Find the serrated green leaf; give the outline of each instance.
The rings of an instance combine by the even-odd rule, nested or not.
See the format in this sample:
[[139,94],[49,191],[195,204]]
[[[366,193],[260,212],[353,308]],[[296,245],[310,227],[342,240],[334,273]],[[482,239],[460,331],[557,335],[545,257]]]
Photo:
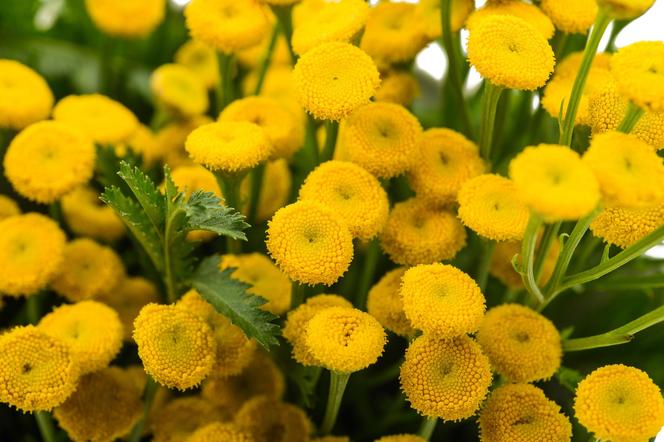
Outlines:
[[170,172],[170,168],[166,165],[164,167],[164,183],[166,199],[169,212],[171,211],[171,207],[178,205],[184,197],[184,193],[180,192],[172,179]]
[[152,181],[140,168],[131,165],[124,161],[120,161],[120,170],[118,174],[126,183],[143,209],[145,213],[154,226],[156,231],[160,232],[165,220],[165,198],[159,191]]
[[205,230],[213,232],[219,235],[227,236],[236,239],[247,240],[246,236],[243,230],[251,226],[244,221],[245,217],[233,208],[222,206],[219,198],[212,193],[198,190],[193,192],[188,201],[183,205],[188,217],[188,230]]
[[243,330],[248,337],[253,338],[267,349],[272,345],[279,345],[276,337],[279,332],[279,326],[271,321],[278,319],[272,314],[259,308],[267,301],[261,297],[249,294],[246,290],[251,286],[232,278],[231,275],[234,269],[226,269],[222,271],[219,268],[219,256],[215,255],[204,259],[196,270],[192,279],[192,285],[216,310],[229,318],[232,322]]

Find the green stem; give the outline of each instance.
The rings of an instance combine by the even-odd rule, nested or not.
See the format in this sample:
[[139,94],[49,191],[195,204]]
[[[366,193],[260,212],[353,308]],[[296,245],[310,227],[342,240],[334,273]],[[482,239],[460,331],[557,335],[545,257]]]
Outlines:
[[491,148],[494,143],[493,136],[497,107],[503,88],[492,85],[489,81],[485,80],[482,101],[482,106],[481,123],[479,139],[480,155],[488,162],[490,162]]
[[49,214],[52,219],[61,226],[63,226],[62,212],[60,203],[59,201],[55,201],[49,204]]
[[496,242],[490,240],[483,242],[482,253],[479,262],[476,274],[476,280],[479,287],[482,292],[485,291],[488,280],[489,270],[492,257],[496,246]]
[[39,428],[40,433],[44,442],[56,442],[55,430],[52,418],[50,413],[46,411],[36,411],[32,414],[34,414],[35,419]]
[[175,279],[171,263],[171,247],[173,240],[173,222],[178,215],[177,211],[171,214],[166,221],[164,233],[163,245],[164,265],[164,275],[163,275],[167,298],[168,303],[174,303],[177,299],[177,292]]
[[562,223],[560,222],[556,222],[546,227],[539,246],[534,266],[534,276],[536,281],[539,281],[544,264],[551,248],[557,236]]
[[316,137],[316,126],[315,119],[311,115],[307,113],[306,116],[305,148],[310,153],[312,165],[311,169],[315,168],[319,164],[320,160],[320,154],[319,150],[318,141]]
[[333,158],[336,144],[339,126],[339,121],[326,120],[325,123],[326,135],[322,161],[328,161]]
[[438,419],[434,418],[424,417],[422,424],[417,434],[422,438],[428,441],[432,436],[434,432]]
[[588,268],[588,262],[592,254],[596,248],[601,242],[601,238],[593,236],[589,236],[585,241],[578,249],[578,252],[574,258],[574,264],[572,267],[573,270],[578,271],[584,268]]
[[305,298],[305,286],[296,281],[291,281],[291,310],[294,309],[303,303]]
[[256,86],[254,91],[254,95],[260,95],[264,82],[266,74],[270,65],[272,58],[273,53],[278,39],[279,31],[279,26],[277,23],[274,27],[271,34],[267,49],[261,60],[258,71],[258,76]]
[[622,121],[618,127],[617,130],[624,133],[630,133],[644,114],[644,110],[641,108],[635,105],[629,100],[627,111]]
[[[246,173],[242,173],[231,175],[223,174],[219,172],[214,172],[215,176],[223,193],[226,207],[231,207],[240,212],[242,211],[240,193],[240,188],[242,180],[246,175]],[[240,254],[242,248],[241,243],[237,240],[227,236],[226,238],[227,244],[227,252],[233,254]]]
[[226,106],[232,102],[234,98],[233,79],[234,58],[232,54],[227,54],[223,52],[218,52],[218,65],[220,80],[217,84],[215,90],[216,111],[217,117],[224,110]]
[[330,371],[330,384],[327,404],[323,422],[321,426],[321,434],[328,435],[334,427],[343,396],[350,374],[351,373],[343,373],[334,371]]
[[555,52],[555,59],[560,61],[563,57],[569,38],[569,34],[567,33],[562,33],[557,36],[559,37],[558,38],[556,44],[554,54]]
[[364,259],[360,281],[357,287],[356,300],[356,306],[360,309],[364,309],[366,305],[367,295],[372,285],[374,278],[376,268],[381,255],[381,249],[377,238],[373,238],[369,243],[367,247]]
[[658,288],[664,288],[664,273],[656,273],[658,274],[646,275],[634,275],[608,278],[598,283],[593,285],[594,288],[606,291],[612,291],[616,290],[620,291],[633,290],[640,290]]
[[256,218],[263,184],[265,173],[266,163],[261,163],[252,170],[250,177],[251,189],[249,205],[248,216],[249,223],[253,225],[256,223]]
[[280,28],[286,40],[288,49],[291,56],[291,60],[294,65],[298,58],[292,47],[291,41],[293,32],[292,15],[292,4],[288,5],[272,5],[272,10],[277,18]]
[[41,293],[37,292],[27,297],[25,301],[26,305],[26,311],[28,320],[31,324],[36,325],[39,321],[41,317],[41,308],[40,303]]
[[541,303],[545,300],[535,280],[534,271],[534,258],[538,231],[543,222],[541,218],[535,214],[531,213],[522,243],[521,264],[522,268],[521,273],[523,283],[526,289],[537,302]]
[[127,440],[129,442],[139,442],[143,433],[143,430],[146,422],[155,397],[156,392],[159,386],[150,375],[148,376],[143,395],[143,415],[133,428]]

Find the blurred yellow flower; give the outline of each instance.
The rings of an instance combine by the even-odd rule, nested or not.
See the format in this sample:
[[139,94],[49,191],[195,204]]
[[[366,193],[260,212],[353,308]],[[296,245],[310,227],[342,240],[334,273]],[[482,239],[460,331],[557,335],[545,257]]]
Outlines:
[[48,118],[54,102],[54,96],[45,80],[36,72],[30,68],[14,60],[0,59],[0,128],[7,128],[15,130],[19,130],[36,122]]
[[186,119],[206,112],[209,104],[206,86],[192,70],[182,64],[163,64],[153,71],[150,78],[150,89],[155,100],[157,108],[161,107],[167,112]]
[[167,7],[166,0],[84,0],[87,11],[95,25],[104,33],[114,36],[135,38],[145,36],[150,33],[163,21]]

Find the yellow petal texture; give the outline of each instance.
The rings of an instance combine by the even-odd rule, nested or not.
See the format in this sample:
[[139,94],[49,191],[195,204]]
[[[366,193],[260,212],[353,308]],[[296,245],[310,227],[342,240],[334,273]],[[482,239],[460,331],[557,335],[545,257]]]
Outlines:
[[45,80],[36,72],[30,68],[14,60],[0,59],[0,127],[19,130],[33,123],[48,118],[54,102],[53,94]]
[[[441,2],[438,0],[420,0],[416,5],[415,12],[416,16],[421,20],[427,37],[432,40],[442,37],[441,14]],[[468,17],[475,7],[473,0],[452,0],[451,5],[451,32],[458,32],[464,25]]]
[[195,73],[187,67],[182,65],[169,63],[160,66],[152,72],[150,79],[150,89],[158,105],[178,116],[186,118],[196,115],[203,114],[209,106],[206,86]]
[[99,195],[92,187],[86,186],[80,186],[67,194],[60,200],[63,215],[67,224],[71,231],[81,236],[85,236],[105,242],[112,242],[123,236],[125,232],[125,226],[113,209],[99,200]]
[[133,323],[143,306],[152,303],[158,303],[158,294],[157,289],[153,283],[147,279],[142,277],[129,277],[123,279],[115,288],[114,290],[103,294],[98,297],[97,301],[104,303],[116,311],[122,324],[124,341],[132,341]]
[[0,194],[0,221],[11,216],[20,215],[21,211],[18,205],[14,200],[7,196]]
[[311,424],[303,410],[293,405],[263,396],[259,396],[247,401],[235,416],[234,421],[239,427],[252,435],[254,442],[307,442],[312,429]]
[[367,311],[379,321],[383,327],[399,335],[406,337],[414,336],[416,332],[405,314],[402,300],[400,292],[401,279],[407,269],[403,267],[399,267],[384,274],[381,278],[370,290],[368,294],[367,305]]
[[606,242],[610,244],[614,244],[622,248],[626,248],[664,224],[664,204],[660,203],[651,207],[632,209],[613,207],[604,208],[593,221],[590,226],[591,231],[595,236],[600,237]]
[[545,14],[552,20],[556,28],[566,33],[571,33],[586,34],[594,22],[598,11],[597,1],[593,0],[542,0],[540,6]]
[[643,14],[654,4],[654,0],[597,0],[598,5],[609,13],[613,18],[620,19],[633,19]]
[[611,71],[615,78],[621,93],[642,109],[654,112],[664,112],[664,41],[641,41],[622,48],[611,59]]
[[241,429],[233,423],[226,423],[216,422],[203,426],[197,430],[186,439],[186,442],[217,442],[221,441],[228,442],[251,442],[254,440],[249,433]]
[[174,57],[175,62],[188,68],[199,78],[200,82],[204,84],[207,89],[213,89],[219,80],[219,74],[217,58],[215,51],[208,45],[198,40],[192,39],[184,43],[177,51]]
[[142,37],[150,33],[163,21],[167,7],[166,0],[144,0],[138,1],[130,0],[86,0],[85,4],[87,11],[95,25],[103,32],[113,36],[135,38]]
[[521,1],[508,1],[510,2],[490,3],[472,13],[467,21],[466,26],[471,33],[477,24],[488,17],[498,16],[502,15],[520,18],[529,24],[547,40],[553,37],[555,29],[551,19],[535,5]]
[[169,442],[184,441],[197,430],[209,424],[219,421],[223,422],[228,421],[231,417],[228,413],[209,402],[196,395],[180,397],[176,398],[170,401],[154,414],[152,421],[153,442]]

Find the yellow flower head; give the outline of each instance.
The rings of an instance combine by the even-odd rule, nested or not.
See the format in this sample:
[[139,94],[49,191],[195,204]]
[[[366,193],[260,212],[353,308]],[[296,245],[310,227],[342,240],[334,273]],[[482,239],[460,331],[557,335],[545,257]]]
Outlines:
[[374,94],[380,83],[379,72],[371,58],[362,50],[348,43],[338,42],[328,42],[317,46],[299,58],[293,72],[293,80],[298,100],[305,110],[320,120],[340,120],[344,118],[360,106],[367,103]]
[[483,173],[485,169],[485,165],[480,156],[476,145],[459,133],[447,128],[435,128],[425,131],[419,141],[419,148],[421,156],[408,175],[409,183],[418,196],[430,203],[439,206],[446,205],[454,201],[460,188],[467,180]]
[[298,22],[293,31],[292,42],[293,49],[297,54],[301,55],[320,44],[333,41],[348,42],[362,30],[369,14],[369,6],[364,0],[341,0],[337,2],[325,2],[311,14],[307,14],[306,19]]
[[598,12],[597,0],[542,0],[540,6],[545,14],[551,19],[556,28],[566,33],[570,33],[586,34],[594,22]]
[[107,242],[112,242],[123,236],[125,232],[125,228],[123,223],[112,208],[103,203],[99,198],[99,194],[91,187],[87,186],[80,186],[62,197],[61,202],[62,212],[67,225],[72,232],[78,235],[90,237],[99,240]]
[[220,122],[229,122],[242,121],[256,124],[262,128],[273,146],[272,158],[289,158],[304,144],[304,120],[300,115],[296,115],[286,106],[273,98],[258,96],[253,96],[236,100],[226,107],[219,117]]
[[664,41],[641,41],[620,49],[611,59],[611,71],[618,85],[620,92],[638,106],[648,111],[657,112],[664,112]]
[[528,222],[529,210],[519,197],[513,182],[506,178],[493,174],[484,174],[468,180],[461,188],[458,194],[458,200],[459,204],[458,215],[464,224],[482,236],[492,240],[501,241],[517,241],[522,239]]
[[400,292],[401,280],[407,269],[403,267],[399,267],[388,272],[371,288],[368,294],[367,305],[367,311],[379,321],[383,327],[399,335],[406,337],[410,337],[415,335],[415,330],[405,314],[403,303]]
[[122,104],[105,96],[97,94],[71,95],[60,100],[53,109],[53,118],[57,121],[68,123],[85,133],[97,143],[104,145],[127,142],[138,128],[139,124],[134,114]]
[[562,356],[561,339],[559,334],[552,322],[540,314],[526,307],[516,304],[504,304],[489,310],[481,323],[477,336],[477,340],[489,358],[493,368],[510,382],[530,382],[549,379],[559,368]]
[[198,116],[186,121],[178,121],[168,124],[158,131],[155,136],[156,142],[159,149],[154,156],[157,159],[161,160],[166,164],[173,168],[183,165],[193,165],[194,163],[185,149],[185,143],[188,136],[193,130],[203,125],[214,122],[207,116]]
[[130,151],[138,155],[142,158],[144,167],[148,168],[154,165],[160,159],[163,154],[161,147],[157,142],[156,136],[149,127],[139,123],[137,129],[124,145],[115,145],[115,154],[123,158]]
[[352,308],[352,304],[347,300],[341,296],[328,294],[320,294],[312,297],[289,313],[282,331],[284,337],[288,340],[292,347],[293,351],[293,358],[299,363],[306,366],[317,365],[321,364],[312,356],[306,343],[306,333],[310,320],[318,313],[326,309],[333,307],[341,307]]
[[138,353],[148,374],[161,384],[169,388],[175,388],[183,390],[197,386],[211,371],[215,360],[216,348],[216,343],[213,332],[206,322],[194,313],[173,305],[159,305],[151,303],[142,308],[134,323],[134,339],[138,345]]
[[127,435],[142,416],[143,410],[140,391],[126,371],[118,367],[108,367],[82,377],[79,381],[75,392],[61,405],[53,411],[60,427],[64,429],[73,441],[110,441]]
[[613,18],[621,20],[636,18],[644,13],[654,4],[654,0],[597,0],[597,2],[601,8],[607,11]]
[[[512,264],[512,260],[516,255],[520,255],[522,250],[522,243],[519,241],[506,241],[497,243],[493,253],[490,265],[490,273],[508,287],[515,289],[522,288],[523,286],[521,275],[517,273]],[[553,272],[558,256],[560,248],[560,243],[555,239],[544,261],[541,274],[538,282],[541,287],[547,283]],[[538,237],[536,251],[539,250],[539,240],[542,239]],[[519,258],[518,263],[522,262]]]
[[195,73],[187,67],[180,64],[172,64],[168,63],[160,66],[152,72],[150,79],[150,89],[157,103],[168,111],[180,117],[187,118],[205,113],[209,104],[207,91],[205,85]]
[[311,424],[303,410],[295,406],[269,397],[260,396],[251,399],[245,403],[235,416],[235,423],[242,429],[250,433],[254,442],[308,442],[311,429]]
[[453,266],[436,263],[427,265],[420,265],[413,267],[406,271],[402,278],[400,293],[403,303],[403,308],[406,316],[414,328],[441,338],[453,338],[460,335],[475,332],[479,326],[485,311],[485,299],[475,281],[467,274]]
[[214,49],[199,40],[191,39],[184,43],[177,51],[174,57],[175,62],[190,69],[193,74],[197,76],[199,80],[207,89],[211,89],[215,87],[219,81],[219,74],[217,58]]
[[344,121],[340,133],[340,137],[344,152],[349,160],[358,164],[379,178],[390,178],[401,174],[411,169],[418,159],[419,152],[417,141],[422,132],[419,121],[406,109],[400,105],[382,102],[366,104],[355,111]]
[[420,88],[417,80],[413,74],[408,71],[391,70],[381,74],[382,81],[380,86],[376,92],[374,97],[377,102],[385,102],[397,104],[403,106],[411,106],[415,98],[420,95]]
[[52,288],[59,294],[73,302],[94,298],[106,293],[112,292],[125,276],[125,271],[122,262],[117,254],[112,248],[100,245],[89,238],[78,238],[68,243],[64,248],[64,262],[67,264],[62,266],[52,280]]
[[[264,175],[260,193],[256,215],[256,222],[264,222],[271,218],[277,210],[283,207],[288,202],[292,185],[292,179],[288,161],[282,158],[272,161],[266,163]],[[241,199],[248,201],[250,196],[252,177],[248,175],[243,181],[241,187]],[[249,215],[246,204],[243,208],[245,215]]]
[[350,442],[350,441],[349,437],[345,436],[324,436],[319,438],[311,439],[311,442]]
[[480,440],[484,442],[498,442],[505,441],[522,442],[541,441],[562,442],[571,440],[572,432],[571,424],[566,416],[560,411],[560,407],[554,402],[548,399],[540,388],[527,384],[513,384],[502,386],[494,390],[485,404],[479,416]]
[[[421,20],[426,34],[429,40],[434,40],[442,36],[441,13],[441,2],[437,0],[421,0],[416,4],[415,13],[419,20]],[[454,33],[459,31],[464,25],[468,17],[475,8],[474,0],[452,0],[451,7],[451,31]]]
[[599,367],[578,384],[574,404],[575,415],[579,422],[599,439],[617,441],[648,440],[656,435],[664,424],[664,399],[658,387],[643,370],[619,364]]
[[426,442],[426,439],[416,435],[404,434],[399,435],[394,435],[381,437],[374,442]]
[[114,36],[134,38],[143,37],[150,33],[163,21],[167,5],[165,0],[143,0],[139,1],[129,0],[84,0],[87,11],[95,25],[104,33]]
[[36,72],[30,68],[14,60],[0,59],[0,127],[9,128],[15,130],[19,130],[38,121],[48,118],[54,101],[53,95],[46,81]]
[[158,297],[157,290],[153,283],[142,277],[129,277],[123,279],[114,289],[99,296],[97,300],[113,308],[117,313],[122,324],[124,341],[132,341],[133,322],[138,315],[142,307],[150,303],[158,303]]
[[5,175],[16,191],[27,199],[46,204],[54,202],[77,186],[85,183],[92,177],[95,158],[95,147],[89,139],[69,125],[53,121],[44,121],[33,124],[18,134],[11,142],[4,157]]
[[468,19],[466,26],[471,33],[477,24],[488,17],[501,16],[511,16],[519,18],[523,20],[529,24],[547,40],[553,37],[555,30],[554,25],[549,17],[539,8],[532,4],[521,1],[511,1],[502,3],[490,3],[472,13]]
[[592,232],[595,236],[600,237],[606,242],[610,244],[614,244],[622,248],[626,248],[664,224],[664,204],[660,203],[651,207],[630,209],[617,207],[608,207],[603,209],[593,221],[590,226]]
[[291,282],[286,275],[279,270],[268,257],[260,253],[252,253],[241,255],[225,255],[221,257],[220,267],[222,270],[228,268],[235,268],[231,277],[252,285],[248,292],[262,297],[269,302],[260,307],[276,315],[284,314],[289,310],[291,302]]
[[7,196],[0,194],[0,221],[11,216],[20,215],[21,211],[17,203],[12,199]]
[[468,59],[483,77],[495,85],[513,89],[534,90],[544,85],[548,79],[554,67],[554,54],[546,38],[527,22],[520,18],[504,15],[490,15],[480,21],[473,28],[468,41]]
[[443,260],[450,260],[466,245],[466,233],[464,227],[454,214],[446,210],[440,210],[430,207],[426,202],[416,198],[412,198],[406,201],[397,203],[391,211],[384,229],[380,235],[380,241],[383,251],[388,254],[391,260],[398,264],[407,265],[429,264]]
[[443,339],[433,335],[425,334],[413,340],[406,351],[405,360],[401,367],[400,377],[401,385],[412,407],[422,415],[440,418],[446,421],[456,421],[467,418],[475,414],[486,395],[491,384],[492,377],[488,359],[481,351],[479,345],[469,337],[463,336],[452,339]]
[[12,216],[0,221],[0,293],[11,296],[32,295],[46,286],[60,268],[63,261],[63,251],[66,239],[65,235],[55,222],[41,214],[33,213],[22,215]]
[[253,439],[249,433],[244,431],[234,424],[229,422],[225,423],[215,422],[214,423],[208,424],[198,429],[186,439],[186,442],[217,442],[221,441],[228,442],[253,442]]
[[184,441],[198,429],[214,422],[222,421],[227,421],[231,418],[226,411],[220,409],[213,404],[203,399],[199,396],[182,396],[174,399],[170,401],[159,410],[151,417],[153,436],[152,442],[167,442]]
[[289,276],[292,280],[311,285],[318,284],[332,285],[346,272],[353,257],[353,249],[352,236],[343,218],[337,213],[320,203],[312,201],[298,201],[277,211],[268,224],[266,245],[269,252],[281,270]]
[[509,169],[509,174],[515,185],[520,196],[531,209],[549,221],[560,220],[573,220],[585,216],[597,206],[600,196],[599,185],[590,167],[582,161],[578,154],[568,147],[560,145],[539,144],[541,145],[527,147],[510,162]]
[[0,336],[0,386],[0,402],[5,403],[27,412],[42,410],[49,410],[65,401],[75,390],[79,374],[78,366],[72,356],[68,345],[60,339],[50,336],[32,325],[14,328]]

